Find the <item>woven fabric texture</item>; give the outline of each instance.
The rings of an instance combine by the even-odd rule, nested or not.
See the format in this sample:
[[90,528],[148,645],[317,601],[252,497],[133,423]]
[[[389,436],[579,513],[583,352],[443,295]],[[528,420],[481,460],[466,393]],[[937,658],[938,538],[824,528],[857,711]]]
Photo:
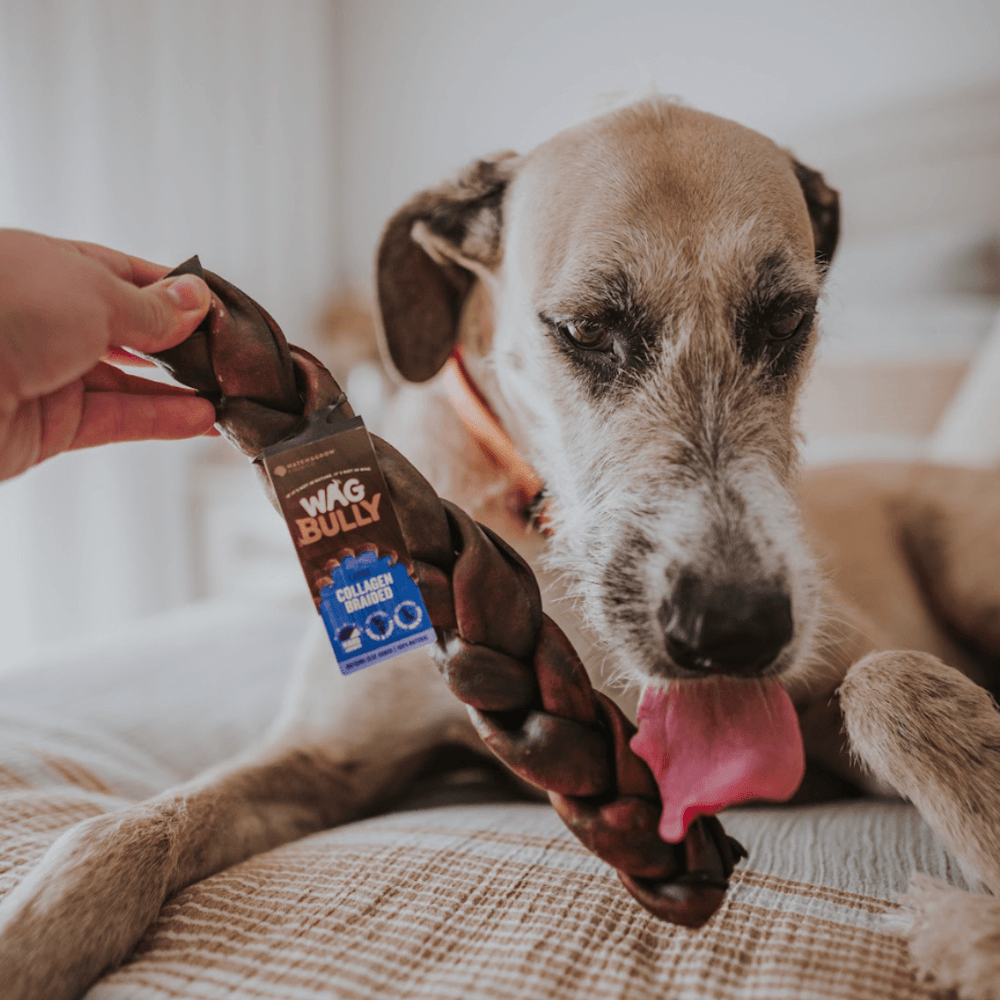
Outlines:
[[[314,998],[571,998],[616,997],[696,1000],[912,1000],[934,996],[914,979],[905,943],[886,923],[915,868],[962,886],[957,868],[910,806],[894,802],[855,802],[826,807],[730,810],[725,823],[750,848],[753,867],[738,866],[722,908],[699,930],[670,925],[651,916],[622,891],[613,871],[576,841],[548,806],[522,803],[451,806],[399,812],[327,831],[262,855],[195,885],[170,901],[131,957],[92,988],[89,1000],[176,998],[291,1000]],[[0,896],[14,887],[60,832],[73,823],[157,792],[174,781],[170,746],[185,743],[183,720],[203,731],[203,761],[210,764],[209,722],[219,726],[219,757],[251,739],[273,705],[299,631],[296,619],[241,622],[236,632],[191,633],[187,649],[121,649],[81,664],[64,663],[0,681]],[[84,689],[108,694],[89,703],[79,695]],[[164,676],[166,658],[175,665],[168,681]],[[224,723],[227,689],[232,719]]]

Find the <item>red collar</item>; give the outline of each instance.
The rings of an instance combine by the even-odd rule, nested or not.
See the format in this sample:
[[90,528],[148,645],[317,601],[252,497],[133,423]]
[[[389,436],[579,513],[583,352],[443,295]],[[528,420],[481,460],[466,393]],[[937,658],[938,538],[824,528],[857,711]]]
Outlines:
[[466,429],[478,444],[494,468],[503,471],[510,480],[513,506],[522,522],[547,536],[551,533],[548,524],[543,483],[534,470],[522,457],[494,411],[487,401],[466,367],[460,347],[456,347],[443,369],[443,383],[450,402]]

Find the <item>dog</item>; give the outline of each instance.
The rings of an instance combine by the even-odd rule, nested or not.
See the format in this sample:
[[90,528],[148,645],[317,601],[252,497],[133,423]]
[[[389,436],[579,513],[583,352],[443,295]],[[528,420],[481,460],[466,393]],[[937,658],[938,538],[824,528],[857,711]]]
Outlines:
[[[796,705],[817,795],[853,786],[908,796],[947,845],[993,893],[1000,893],[1000,717],[990,696],[1000,687],[1000,584],[992,570],[1000,553],[999,473],[949,470],[923,465],[859,466],[799,476],[795,403],[816,343],[818,301],[839,234],[838,200],[823,178],[764,137],[727,120],[651,98],[562,133],[525,156],[507,153],[478,161],[454,180],[415,196],[387,223],[378,252],[377,277],[384,347],[403,384],[386,432],[436,487],[506,539],[537,569],[547,607],[583,656],[594,683],[633,717],[642,687],[713,674],[779,678]],[[169,895],[257,852],[367,813],[406,786],[436,747],[457,745],[485,751],[463,707],[447,690],[423,649],[344,679],[319,627],[307,641],[284,705],[266,739],[243,755],[140,805],[88,820],[69,830],[0,906],[0,977],[10,998],[74,997],[127,955]],[[467,379],[491,408],[520,461],[544,486],[546,531],[531,530],[519,478],[469,430],[445,391],[456,347]],[[952,983],[974,998],[991,987],[966,970]],[[934,933],[913,939],[917,957],[938,946]],[[996,905],[986,895],[962,897],[971,905]]]

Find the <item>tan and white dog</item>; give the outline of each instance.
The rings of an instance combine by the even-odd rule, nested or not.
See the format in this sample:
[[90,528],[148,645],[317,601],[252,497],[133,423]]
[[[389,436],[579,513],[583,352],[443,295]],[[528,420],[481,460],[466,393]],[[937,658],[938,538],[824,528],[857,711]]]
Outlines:
[[[455,181],[418,195],[389,222],[379,251],[378,278],[385,347],[407,386],[397,395],[389,435],[440,491],[506,537],[538,569],[548,610],[572,637],[595,682],[633,716],[643,686],[708,675],[778,676],[799,710],[815,795],[849,784],[894,789],[913,800],[942,839],[994,893],[1000,893],[1000,715],[990,697],[1000,683],[999,474],[900,466],[830,470],[798,480],[795,402],[815,343],[817,303],[837,238],[837,197],[818,176],[764,137],[735,124],[654,98],[558,135],[526,156],[506,154],[475,163]],[[343,679],[317,627],[274,728],[254,750],[140,806],[88,820],[67,832],[0,907],[0,978],[10,998],[74,997],[131,949],[169,895],[256,852],[369,812],[413,777],[434,750],[448,743],[483,749],[462,706],[446,690],[425,650]],[[512,441],[507,463],[499,465],[448,399],[449,358],[459,346],[467,371]],[[987,997],[992,975],[981,950],[933,931],[914,942],[929,968],[943,969],[942,947],[950,947],[954,981],[969,997]],[[544,484],[550,538],[526,528],[521,500],[530,470]],[[986,895],[963,900],[984,910],[976,920],[1000,926],[998,902]]]

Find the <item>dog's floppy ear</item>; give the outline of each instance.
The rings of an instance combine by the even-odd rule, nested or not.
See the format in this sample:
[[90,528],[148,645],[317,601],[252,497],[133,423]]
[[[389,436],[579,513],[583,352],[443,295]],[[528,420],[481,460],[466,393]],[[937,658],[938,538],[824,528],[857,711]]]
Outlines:
[[812,223],[816,257],[817,262],[825,267],[831,262],[839,237],[840,223],[839,196],[837,192],[828,186],[820,173],[800,163],[792,157],[792,164],[804,195]]
[[376,260],[378,300],[382,327],[382,345],[399,374],[408,381],[421,382],[433,377],[444,364],[455,346],[461,305],[476,275],[493,270],[501,259],[502,200],[514,168],[515,153],[507,152],[473,163],[454,180],[417,194],[391,218],[382,234]]

